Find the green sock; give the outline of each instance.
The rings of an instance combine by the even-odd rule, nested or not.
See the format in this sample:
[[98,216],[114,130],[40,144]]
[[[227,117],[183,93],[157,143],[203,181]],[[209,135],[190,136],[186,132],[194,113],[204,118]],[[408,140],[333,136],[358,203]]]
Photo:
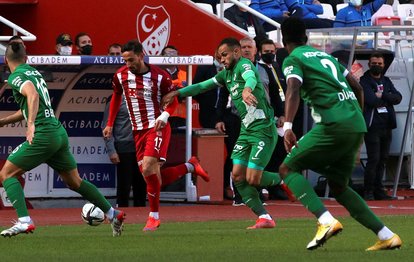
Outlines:
[[284,181],[285,183],[293,193],[296,197],[302,204],[305,207],[317,217],[319,217],[326,209],[322,202],[316,194],[309,182],[304,178],[304,176],[299,173],[295,172],[288,174]]
[[244,203],[258,216],[263,215],[268,213],[263,206],[256,188],[248,184],[247,181],[242,181],[240,182],[235,182],[235,185],[238,191],[241,196]]
[[281,181],[280,174],[271,172],[265,171],[262,173],[262,176],[260,182],[260,187],[266,187],[278,185]]
[[95,185],[85,180],[84,179],[81,183],[80,187],[76,190],[75,191],[77,192],[84,197],[84,198],[100,208],[104,213],[107,213],[112,206],[100,192]]
[[24,193],[22,187],[20,183],[16,177],[10,177],[3,181],[3,186],[6,192],[9,199],[16,211],[19,218],[22,217],[29,216],[28,210],[26,205]]
[[351,188],[347,186],[347,189],[341,194],[335,197],[337,201],[347,209],[352,217],[365,227],[372,230],[376,234],[385,226],[381,221],[372,211],[368,206],[364,200]]

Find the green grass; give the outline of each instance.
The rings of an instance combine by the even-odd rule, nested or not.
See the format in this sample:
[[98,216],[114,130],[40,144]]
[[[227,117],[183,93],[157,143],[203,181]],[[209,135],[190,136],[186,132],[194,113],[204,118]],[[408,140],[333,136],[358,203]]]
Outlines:
[[395,251],[365,252],[364,249],[376,242],[376,237],[368,230],[359,225],[351,218],[340,218],[344,226],[344,230],[340,235],[330,239],[324,247],[314,251],[307,251],[305,247],[312,238],[316,230],[315,219],[281,219],[277,221],[277,228],[268,230],[245,230],[255,221],[224,221],[210,222],[164,223],[158,231],[152,232],[141,232],[143,224],[126,224],[125,230],[121,238],[112,238],[110,225],[104,224],[97,227],[91,227],[86,225],[74,226],[57,226],[37,227],[34,234],[22,235],[12,238],[0,239],[0,261],[122,261],[194,261],[198,262],[205,261],[291,261],[353,261],[410,261],[414,256],[413,244],[414,240],[414,216],[389,216],[381,218],[393,230],[399,234],[403,241],[403,248]]

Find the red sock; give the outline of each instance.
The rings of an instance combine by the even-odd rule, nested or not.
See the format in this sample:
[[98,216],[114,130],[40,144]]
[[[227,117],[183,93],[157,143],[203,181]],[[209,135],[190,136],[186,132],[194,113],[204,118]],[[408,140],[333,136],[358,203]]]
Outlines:
[[152,175],[145,177],[144,178],[147,184],[147,192],[150,209],[151,212],[158,212],[159,210],[160,189],[160,182],[156,174],[152,174]]
[[165,186],[170,184],[174,182],[178,179],[182,177],[184,175],[188,173],[188,172],[187,168],[185,164],[180,164],[180,165],[172,167],[165,168],[161,170],[162,186]]

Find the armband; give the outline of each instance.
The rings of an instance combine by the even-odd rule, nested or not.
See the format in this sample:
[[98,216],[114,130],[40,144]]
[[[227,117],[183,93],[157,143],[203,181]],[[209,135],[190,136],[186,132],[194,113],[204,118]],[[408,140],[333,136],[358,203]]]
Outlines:
[[292,122],[284,122],[283,129],[285,133],[287,130],[291,130],[293,125]]
[[161,121],[165,123],[169,122],[168,121],[168,119],[170,115],[168,112],[164,111],[165,112],[162,112],[160,116],[155,120],[157,121]]

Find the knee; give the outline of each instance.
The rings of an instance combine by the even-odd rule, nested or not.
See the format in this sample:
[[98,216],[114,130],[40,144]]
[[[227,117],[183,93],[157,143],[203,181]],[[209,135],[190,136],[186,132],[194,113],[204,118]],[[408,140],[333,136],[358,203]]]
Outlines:
[[333,181],[328,181],[328,184],[331,192],[334,197],[335,195],[335,197],[341,194],[346,190],[347,186],[337,184],[332,182]]
[[231,177],[234,183],[235,182],[240,182],[244,180],[244,177],[240,174],[236,172],[232,172]]
[[262,177],[251,176],[249,177],[247,177],[246,180],[247,181],[249,185],[254,186],[256,187],[260,185],[260,178]]

